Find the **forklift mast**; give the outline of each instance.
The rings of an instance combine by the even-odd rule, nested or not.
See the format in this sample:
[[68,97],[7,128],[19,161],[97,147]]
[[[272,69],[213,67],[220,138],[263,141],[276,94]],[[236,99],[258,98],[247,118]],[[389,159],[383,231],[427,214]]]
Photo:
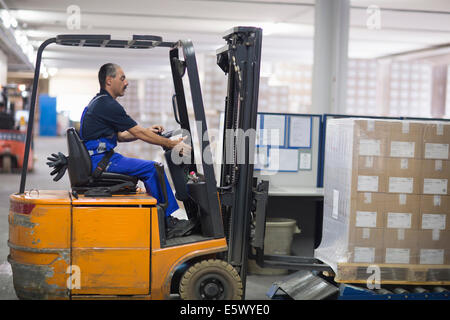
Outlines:
[[[228,76],[227,95],[225,101],[223,143],[221,173],[219,190],[224,227],[229,249],[226,258],[239,272],[244,284],[246,279],[247,261],[250,239],[251,212],[255,210],[255,181],[253,177],[258,101],[261,55],[262,29],[251,27],[237,27],[224,34],[227,45],[217,51],[217,64]],[[265,210],[262,215],[265,224]],[[265,181],[266,190],[269,186]]]

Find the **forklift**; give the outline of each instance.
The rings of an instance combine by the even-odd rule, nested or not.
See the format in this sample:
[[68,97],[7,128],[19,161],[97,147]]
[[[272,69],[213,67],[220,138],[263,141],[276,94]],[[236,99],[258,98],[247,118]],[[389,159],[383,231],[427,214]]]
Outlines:
[[[7,173],[16,173],[21,171],[24,161],[26,116],[28,107],[29,90],[20,90],[18,84],[9,84],[1,86],[0,99],[0,172]],[[32,153],[28,160],[27,168],[31,171],[33,168],[33,157]]]
[[[211,159],[205,114],[194,49],[191,40],[167,42],[158,36],[134,35],[131,40],[117,40],[108,35],[69,35],[57,36],[44,41],[38,49],[31,100],[24,159],[19,192],[10,196],[8,260],[12,267],[14,288],[19,299],[169,299],[171,294],[179,294],[182,299],[243,299],[245,295],[246,265],[251,211],[265,206],[268,185],[255,186],[253,178],[253,156],[248,151],[255,141],[246,141],[246,163],[238,166],[231,164],[222,166],[222,177],[218,187]],[[30,154],[36,98],[42,53],[49,44],[66,46],[135,49],[168,48],[175,93],[173,100],[174,116],[181,129],[191,133],[182,76],[188,75],[195,120],[202,125],[199,137],[202,158],[200,164],[186,163],[174,163],[171,150],[165,150],[165,158],[174,186],[176,198],[184,204],[188,217],[199,220],[199,227],[191,235],[167,239],[164,216],[168,197],[161,203],[138,187],[136,177],[105,172],[94,178],[89,154],[74,127],[67,130],[68,157],[61,154],[61,159],[67,159],[66,164],[57,168],[55,180],[60,179],[67,169],[72,190],[26,190],[27,165]],[[262,34],[262,30],[254,27],[236,27],[225,33],[226,46],[217,52],[217,63],[228,76],[228,92],[225,100],[227,128],[256,130]],[[164,168],[162,164],[156,164],[159,181],[164,191]],[[224,142],[224,146],[236,144],[235,138]],[[196,173],[197,179],[189,179],[192,172]],[[190,157],[194,160],[194,147]]]

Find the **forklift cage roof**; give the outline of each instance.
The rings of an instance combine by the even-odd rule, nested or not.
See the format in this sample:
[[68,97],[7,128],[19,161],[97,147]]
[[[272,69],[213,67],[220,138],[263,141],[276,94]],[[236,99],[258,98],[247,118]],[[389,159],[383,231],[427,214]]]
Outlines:
[[[33,84],[30,105],[28,126],[27,126],[25,150],[19,193],[21,194],[25,192],[26,179],[34,122],[36,98],[42,57],[42,53],[47,46],[54,43],[60,45],[78,47],[116,48],[127,49],[151,49],[157,47],[166,47],[170,49],[169,57],[174,83],[175,94],[172,99],[175,119],[180,125],[182,129],[186,130],[190,133],[189,119],[187,110],[182,78],[186,69],[188,74],[195,119],[202,122],[202,133],[199,137],[200,146],[202,150],[201,155],[203,169],[206,180],[206,187],[210,196],[208,201],[213,210],[219,212],[219,206],[216,194],[216,182],[213,165],[208,163],[205,159],[211,159],[211,152],[208,147],[209,143],[209,138],[207,134],[207,127],[197,67],[193,45],[191,40],[180,40],[176,42],[167,42],[163,41],[162,37],[153,35],[133,35],[132,40],[121,40],[111,39],[111,35],[93,35],[63,34],[46,40],[39,47],[37,53]],[[184,61],[178,59],[178,49],[183,49]],[[194,146],[192,143],[191,159],[194,160]],[[196,166],[194,163],[190,165],[190,169],[196,171]]]

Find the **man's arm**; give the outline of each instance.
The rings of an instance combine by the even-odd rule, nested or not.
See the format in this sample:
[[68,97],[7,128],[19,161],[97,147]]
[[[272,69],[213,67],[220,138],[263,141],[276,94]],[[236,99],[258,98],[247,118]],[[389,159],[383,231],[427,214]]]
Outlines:
[[137,140],[137,138],[127,131],[123,131],[125,132],[118,132],[118,141],[121,142],[129,142]]
[[[137,138],[127,131],[122,131],[124,132],[118,132],[118,141],[121,142],[129,142],[137,140],[139,138]],[[164,130],[164,128],[160,125],[154,125],[150,127],[150,129],[151,131],[157,134],[163,132]]]
[[166,147],[171,149],[181,142],[183,140],[172,140],[161,136],[152,131],[152,129],[146,128],[144,128],[138,125],[137,125],[129,129],[128,128],[128,133],[136,139],[138,139],[146,142],[149,143]]

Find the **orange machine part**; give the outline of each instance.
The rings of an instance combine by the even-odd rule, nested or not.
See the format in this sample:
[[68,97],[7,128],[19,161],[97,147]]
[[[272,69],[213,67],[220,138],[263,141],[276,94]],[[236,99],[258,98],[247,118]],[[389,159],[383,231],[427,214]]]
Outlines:
[[81,196],[77,199],[72,199],[68,191],[41,191],[11,196],[11,208],[9,216],[10,234],[9,242],[10,250],[9,260],[12,266],[15,289],[19,297],[44,299],[123,298],[150,299],[168,299],[170,294],[170,283],[177,266],[193,258],[228,250],[225,238],[210,240],[164,248],[160,245],[158,217],[155,199],[143,193],[125,196],[115,196],[108,198],[86,198]]

